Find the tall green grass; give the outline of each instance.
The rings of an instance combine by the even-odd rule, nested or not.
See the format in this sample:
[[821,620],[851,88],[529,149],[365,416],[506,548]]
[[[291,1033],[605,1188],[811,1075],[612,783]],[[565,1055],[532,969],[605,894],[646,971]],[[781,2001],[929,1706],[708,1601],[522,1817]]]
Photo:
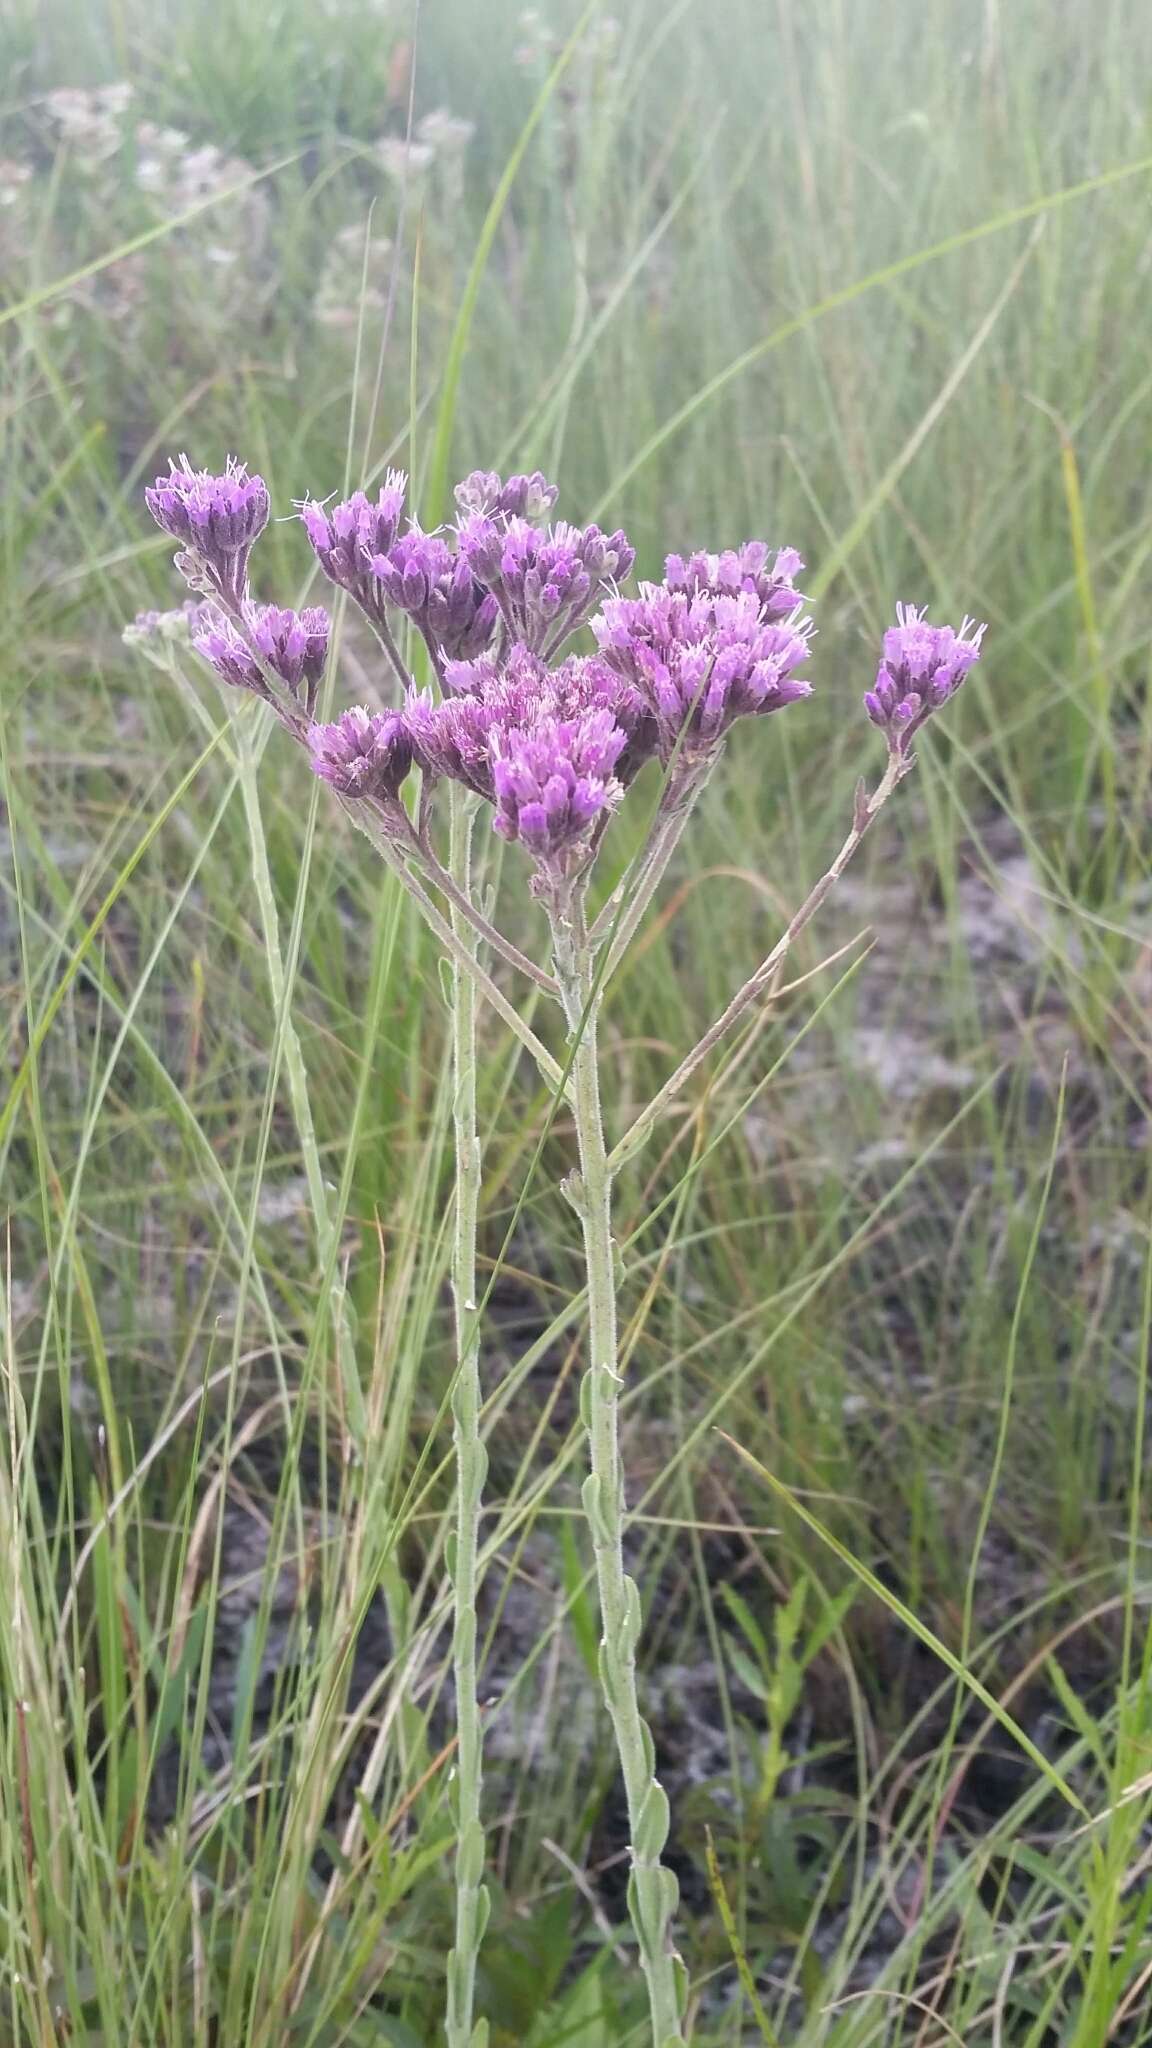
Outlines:
[[[436,2041],[450,1914],[450,1702],[445,1699],[447,1053],[435,953],[274,735],[246,818],[239,731],[209,685],[189,699],[120,645],[122,621],[173,592],[166,550],[141,518],[140,487],[172,450],[249,457],[287,504],[400,460],[430,497],[473,462],[546,467],[571,510],[625,524],[651,571],[665,549],[767,534],[805,551],[822,622],[812,710],[735,746],[607,1018],[609,1108],[619,1126],[764,952],[842,828],[869,746],[857,703],[896,597],[989,618],[988,656],[856,880],[799,958],[813,977],[730,1053],[633,1170],[626,1246],[630,1429],[653,1660],[671,1694],[708,1657],[704,1706],[725,1758],[683,1808],[696,2041],[1095,2048],[1150,2039],[1146,1859],[1149,1698],[1143,1413],[1149,1314],[1147,995],[1148,247],[1152,17],[1132,0],[1095,8],[752,4],[592,12],[550,93],[538,99],[577,10],[547,10],[548,51],[509,4],[141,6],[16,3],[0,19],[0,156],[33,170],[0,217],[3,884],[5,1321],[0,1472],[0,2041],[240,2046]],[[491,1379],[490,1626],[530,1591],[549,1618],[492,1710],[497,1898],[481,1994],[497,2041],[589,2048],[641,2038],[642,1997],[619,1959],[612,1801],[567,1730],[588,1647],[587,1564],[573,1517],[571,1222],[553,1189],[564,1149],[498,1028],[489,1025],[480,1112],[490,1133],[484,1245],[533,1348]],[[134,112],[245,161],[246,190],[173,227],[141,187],[131,138],[92,171],[59,139],[44,94],[129,78]],[[339,1376],[284,1058],[296,1032],[358,1332],[359,1389]],[[404,131],[410,102],[476,123],[459,175],[445,161],[401,195],[372,146]],[[266,593],[304,589],[308,554],[289,520],[261,543]],[[271,1002],[250,832],[266,855],[288,984]],[[347,326],[319,318],[315,283],[344,230]],[[394,244],[365,294],[356,232]],[[213,1725],[206,1677],[229,1666],[228,1725]],[[345,621],[350,692],[362,696],[364,651]],[[1047,1774],[1014,1745],[1005,1716],[1045,1751]],[[814,970],[869,925],[878,943]],[[518,1717],[551,1733],[522,1758]]]

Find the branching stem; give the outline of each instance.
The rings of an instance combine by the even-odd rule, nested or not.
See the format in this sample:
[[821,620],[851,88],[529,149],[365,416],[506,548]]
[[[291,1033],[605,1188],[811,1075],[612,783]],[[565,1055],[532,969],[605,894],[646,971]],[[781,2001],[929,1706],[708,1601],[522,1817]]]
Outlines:
[[413,825],[411,833],[411,848],[433,884],[452,906],[454,927],[459,931],[461,922],[470,925],[474,934],[485,941],[495,952],[552,998],[559,999],[559,989],[555,978],[532,961],[487,919],[476,904],[466,899],[451,871],[441,864],[428,837]]
[[832,864],[814,886],[772,950],[655,1095],[614,1148],[608,1163],[613,1173],[640,1150],[665,1111],[670,1107],[694,1072],[750,1005],[769,992],[795,941],[844,872],[874,820],[913,763],[910,756],[892,754],[880,784],[870,796],[858,787],[852,828]]
[[352,822],[365,834],[420,909],[427,923],[445,948],[454,966],[462,965],[481,994],[531,1054],[545,1083],[554,1090],[566,1094],[570,1091],[562,1069],[513,1004],[483,968],[469,947],[465,946],[409,866],[404,847],[388,837],[378,818],[363,804],[340,798],[341,805]]
[[594,947],[610,940],[610,954],[601,975],[604,984],[613,976],[643,919],[660,884],[704,786],[712,763],[695,764],[683,772],[664,794],[650,838],[635,869],[630,869],[598,916],[589,935]]

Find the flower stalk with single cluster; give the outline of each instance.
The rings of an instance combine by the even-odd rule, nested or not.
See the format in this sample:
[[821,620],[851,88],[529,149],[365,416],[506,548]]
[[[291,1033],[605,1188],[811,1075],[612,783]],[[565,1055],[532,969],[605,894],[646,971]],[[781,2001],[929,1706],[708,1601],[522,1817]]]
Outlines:
[[[181,461],[146,494],[155,519],[180,545],[177,563],[198,601],[172,619],[223,683],[261,697],[411,895],[451,961],[455,1209],[451,1268],[457,1361],[452,1393],[457,1498],[448,1561],[455,1602],[453,1650],[457,1705],[455,1942],[447,1967],[448,2048],[485,2048],[488,2022],[475,2014],[476,1963],[488,1913],[476,1640],[484,1477],[476,1245],[483,1168],[476,1123],[476,1003],[486,1002],[516,1034],[574,1124],[578,1164],[563,1185],[581,1225],[587,1279],[588,1353],[580,1399],[589,1457],[582,1498],[590,1529],[601,1615],[600,1677],[618,1751],[630,1825],[629,1907],[646,1984],[654,2048],[682,2048],[687,1978],[673,1938],[679,1888],[663,1859],[671,1821],[636,1680],[642,1594],[625,1569],[626,1495],[619,1430],[618,1253],[612,1230],[617,1174],[681,1097],[696,1070],[750,1006],[774,999],[788,954],[913,762],[912,740],[956,690],[979,655],[983,628],[932,627],[915,608],[900,606],[864,708],[887,744],[887,767],[872,793],[859,784],[849,836],[769,953],[614,1146],[604,1131],[598,1021],[612,982],[737,723],[803,701],[813,627],[795,580],[803,565],[794,550],[753,542],[720,554],[669,555],[663,580],[625,592],[634,557],[625,535],[550,520],[556,493],[543,477],[475,472],[457,487],[454,522],[433,534],[405,516],[406,478],[390,471],[374,501],[364,491],[330,508],[308,499],[299,513],[322,574],[356,603],[378,637],[390,697],[322,723],[315,714],[331,636],[326,612],[260,605],[250,592],[249,557],[270,509],[266,485],[233,461],[217,476]],[[528,889],[548,920],[550,962],[540,967],[476,900],[473,837],[480,814],[528,859]],[[643,768],[654,761],[662,777],[646,843],[596,914],[589,907],[597,855],[612,817]],[[563,1043],[555,1052],[519,1012],[520,984],[555,1004]],[[414,633],[427,651],[436,689],[419,689],[402,649]],[[137,623],[136,638],[157,632],[155,616]]]

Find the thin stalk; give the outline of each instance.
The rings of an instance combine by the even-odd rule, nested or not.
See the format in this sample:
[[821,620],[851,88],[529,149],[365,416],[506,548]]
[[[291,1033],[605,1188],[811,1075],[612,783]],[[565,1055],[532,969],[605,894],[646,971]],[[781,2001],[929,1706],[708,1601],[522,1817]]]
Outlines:
[[257,763],[248,721],[242,714],[235,722],[238,768],[249,840],[251,868],[260,920],[267,974],[274,1012],[279,1017],[290,1102],[301,1152],[321,1274],[327,1276],[328,1296],[335,1336],[342,1403],[354,1415],[355,1390],[359,1388],[353,1323],[339,1263],[338,1226],[333,1216],[316,1137],[304,1057],[287,1000],[287,988],[278,914],[269,865],[258,792]]
[[597,1021],[599,1001],[590,949],[584,932],[582,906],[577,906],[571,924],[558,914],[553,920],[556,958],[572,1045],[573,1102],[581,1175],[569,1192],[581,1218],[587,1277],[590,1363],[581,1388],[581,1412],[588,1439],[591,1467],[582,1495],[592,1534],[601,1616],[600,1677],[615,1736],[625,1789],[631,1838],[628,1902],[647,1985],[654,2048],[683,2048],[684,1971],[672,1942],[671,1925],[679,1899],[676,1877],[660,1862],[670,1820],[667,1796],[656,1777],[653,1739],[639,1709],[634,1656],[641,1627],[639,1590],[624,1568],[625,1503],[618,1421],[620,1387],[616,1301],[616,1256],[611,1217],[613,1179],[607,1156],[599,1091]]
[[613,1174],[642,1147],[662,1115],[671,1106],[692,1074],[753,1002],[771,990],[791,948],[849,864],[871,825],[913,763],[913,756],[892,754],[880,783],[870,797],[860,786],[856,794],[853,826],[836,857],[797,910],[777,944],[642,1111],[615,1146],[608,1162]]
[[535,963],[499,931],[474,903],[466,898],[452,872],[441,864],[427,835],[414,826],[411,830],[411,847],[428,878],[453,908],[453,926],[459,933],[462,924],[470,925],[474,934],[482,939],[510,965],[522,973],[545,993],[558,1000],[559,992],[555,978]]
[[442,915],[407,862],[405,850],[388,837],[379,820],[366,806],[341,798],[341,804],[352,823],[363,832],[422,911],[422,915],[451,958],[453,966],[463,966],[482,995],[530,1053],[546,1085],[567,1096],[569,1086],[562,1068],[479,962],[474,952],[461,941],[447,919]]
[[689,768],[674,790],[663,797],[650,839],[634,871],[630,869],[596,919],[589,936],[595,947],[607,938],[611,940],[610,954],[600,980],[605,984],[616,971],[659,886],[697,802],[713,763],[709,761]]
[[[457,1713],[455,1945],[447,1960],[447,2048],[481,2048],[487,2037],[486,2022],[472,2027],[477,1959],[489,1912],[489,1896],[484,1883],[485,1839],[482,1815],[482,1727],[477,1684],[477,1592],[480,1519],[488,1459],[479,1431],[481,1396],[476,1272],[477,1222],[481,1174],[481,1152],[476,1113],[476,982],[457,955],[452,970],[453,1122],[455,1150],[454,1226],[451,1270],[456,1340],[456,1372],[452,1395],[456,1465],[456,1528],[448,1563],[454,1587],[453,1655]],[[471,854],[477,802],[466,793],[453,788],[450,824],[450,865],[454,884],[466,901],[471,897]],[[462,953],[476,954],[478,941],[471,921],[453,904],[452,925]]]
[[415,688],[415,682],[411,672],[401,656],[394,638],[382,613],[378,616],[368,612],[368,617],[401,687],[404,692]]

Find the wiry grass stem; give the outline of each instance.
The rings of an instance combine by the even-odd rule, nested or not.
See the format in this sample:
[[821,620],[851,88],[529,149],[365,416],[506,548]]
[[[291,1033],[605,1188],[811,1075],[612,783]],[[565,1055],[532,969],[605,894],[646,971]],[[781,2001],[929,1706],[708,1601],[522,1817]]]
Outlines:
[[589,1443],[590,1469],[582,1499],[591,1529],[601,1613],[600,1676],[619,1755],[629,1818],[631,1867],[627,1897],[648,1990],[654,2048],[683,2048],[684,1968],[673,1946],[671,1925],[678,1901],[677,1878],[660,1862],[671,1819],[667,1797],[656,1777],[653,1737],[639,1709],[634,1658],[641,1627],[640,1593],[624,1566],[625,1501],[618,1418],[620,1388],[616,1295],[617,1254],[612,1232],[612,1176],[608,1164],[599,1091],[597,1016],[599,995],[579,904],[570,923],[557,914],[553,921],[556,961],[572,1043],[573,1100],[581,1171],[568,1190],[581,1219],[587,1276],[590,1362],[581,1388],[581,1412]]
[[269,988],[283,1043],[285,1073],[312,1214],[318,1260],[327,1291],[335,1338],[342,1409],[355,1433],[359,1433],[361,1406],[353,1317],[339,1263],[339,1230],[324,1177],[315,1130],[304,1055],[287,1000],[287,979],[276,904],[259,801],[257,764],[247,719],[242,716],[235,721],[239,774],[247,827],[253,882],[260,922]]
[[[456,1465],[456,1521],[449,1562],[454,1586],[453,1654],[457,1720],[456,1789],[457,1814],[455,1943],[448,1960],[446,2033],[449,2048],[485,2048],[488,2023],[473,2021],[477,1957],[490,1909],[484,1881],[485,1839],[482,1815],[482,1728],[477,1686],[477,1565],[482,1497],[488,1461],[478,1428],[481,1399],[476,1274],[477,1222],[482,1164],[476,1114],[476,983],[458,957],[452,968],[453,1121],[455,1152],[455,1206],[451,1271],[456,1335],[456,1372],[452,1395]],[[477,801],[464,792],[452,790],[450,868],[456,888],[467,902],[471,892],[471,853]],[[475,954],[478,942],[473,924],[453,902],[450,916],[460,948]]]

